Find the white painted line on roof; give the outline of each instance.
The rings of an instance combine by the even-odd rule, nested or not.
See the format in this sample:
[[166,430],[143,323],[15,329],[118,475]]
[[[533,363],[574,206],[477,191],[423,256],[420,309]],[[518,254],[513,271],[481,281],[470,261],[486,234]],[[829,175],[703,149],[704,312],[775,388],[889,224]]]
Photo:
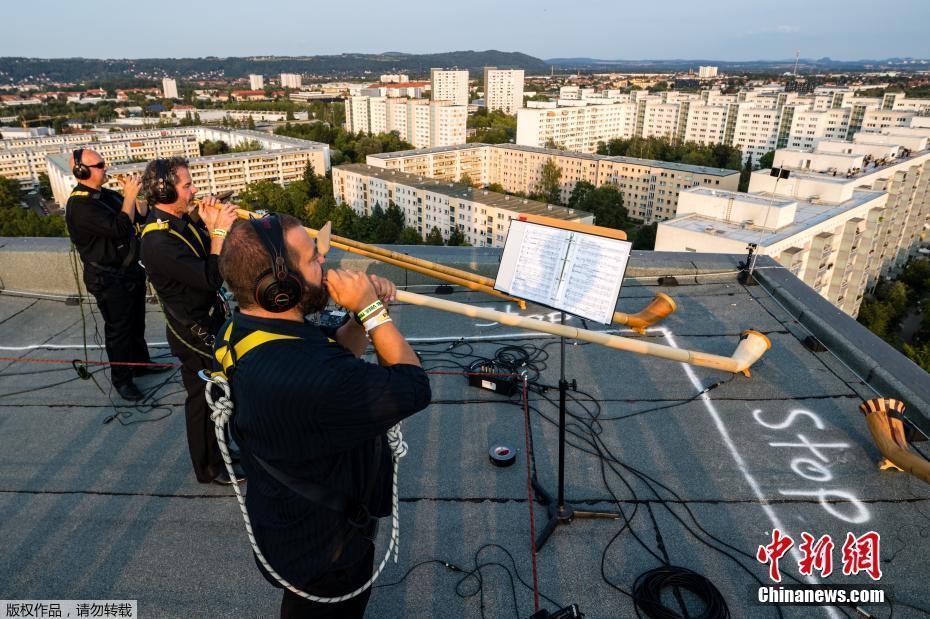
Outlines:
[[[701,399],[714,422],[718,431],[738,468],[743,475],[770,521],[774,527],[784,532],[789,531],[780,520],[771,505],[769,505],[758,483],[751,473],[745,461],[737,449],[718,411],[707,393],[702,393]],[[705,389],[689,364],[681,363],[684,370],[694,387],[699,391]],[[663,333],[668,340],[670,346],[678,348],[672,332],[664,326],[648,330]],[[840,613],[833,607],[823,607],[831,617],[839,619]],[[790,552],[795,561],[800,561],[801,557],[798,547],[793,545]],[[811,584],[820,584],[818,579],[812,575],[801,577]]]
[[[42,349],[54,350],[61,349],[84,349],[86,345],[80,344],[35,344],[17,347],[0,346],[0,351],[24,351]],[[148,344],[149,347],[167,347],[170,345],[166,342],[153,342]],[[87,344],[86,349],[102,349],[106,346],[95,344]]]

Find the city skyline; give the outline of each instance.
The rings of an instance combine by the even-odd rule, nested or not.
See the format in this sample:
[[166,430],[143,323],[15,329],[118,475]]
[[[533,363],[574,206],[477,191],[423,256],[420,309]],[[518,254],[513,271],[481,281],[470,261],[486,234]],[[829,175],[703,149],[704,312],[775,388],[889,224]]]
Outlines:
[[[551,1],[505,5],[480,0],[467,7],[440,6],[417,0],[401,6],[406,29],[417,34],[405,42],[384,25],[398,19],[398,5],[363,2],[364,20],[347,21],[342,6],[307,6],[292,0],[269,0],[258,14],[254,8],[209,1],[185,6],[186,11],[166,20],[146,20],[125,10],[125,5],[112,0],[97,2],[91,11],[84,5],[47,0],[5,7],[10,23],[25,23],[42,14],[57,16],[42,25],[43,37],[30,28],[12,29],[0,42],[0,56],[113,58],[218,57],[313,55],[399,51],[412,54],[494,49],[522,52],[541,59],[583,57],[607,60],[633,59],[778,60],[792,58],[798,49],[803,57],[855,60],[901,57],[930,58],[930,44],[923,29],[930,20],[930,4],[917,0],[903,0],[894,11],[883,12],[879,23],[862,17],[876,8],[874,3],[826,1],[814,4],[797,0],[741,6],[738,12],[720,0],[696,4],[677,2],[637,6],[634,13],[600,0],[587,4],[586,10],[570,11]],[[75,41],[74,25],[84,23],[107,27],[108,36]],[[448,29],[444,24],[458,24],[474,20],[475,28]],[[256,27],[256,16],[267,15],[267,26]],[[211,24],[219,35],[204,32],[203,24]]]

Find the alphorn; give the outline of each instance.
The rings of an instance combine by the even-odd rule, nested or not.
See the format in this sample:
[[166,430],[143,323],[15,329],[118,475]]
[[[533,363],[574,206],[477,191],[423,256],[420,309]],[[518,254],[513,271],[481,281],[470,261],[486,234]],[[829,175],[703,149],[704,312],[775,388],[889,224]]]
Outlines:
[[[331,245],[343,250],[429,276],[473,290],[515,302],[524,310],[527,304],[524,300],[511,297],[494,289],[495,280],[487,277],[410,256],[329,233],[329,241]],[[641,334],[650,327],[677,310],[676,302],[667,294],[661,292],[642,310],[632,314],[615,311],[612,317],[612,323],[624,325]],[[242,219],[252,219],[262,215],[243,209],[237,209],[237,216]],[[321,232],[305,226],[305,230],[316,239]],[[329,229],[329,221],[323,229]]]
[[749,369],[772,344],[766,336],[754,330],[746,330],[741,334],[739,343],[733,355],[728,357],[684,349],[553,323],[479,307],[399,290],[395,293],[397,301],[495,322],[509,326],[600,344],[612,348],[666,359],[733,373],[741,372],[749,377]]

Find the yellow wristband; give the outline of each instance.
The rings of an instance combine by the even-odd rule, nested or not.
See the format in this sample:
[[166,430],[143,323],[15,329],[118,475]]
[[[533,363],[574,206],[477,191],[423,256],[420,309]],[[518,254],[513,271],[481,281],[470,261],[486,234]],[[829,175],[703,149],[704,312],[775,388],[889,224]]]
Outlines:
[[371,304],[357,313],[357,317],[359,321],[363,323],[370,317],[378,310],[384,308],[383,304],[381,300],[377,300]]
[[228,232],[226,229],[216,228],[211,231],[210,236],[213,238],[224,238],[227,236]]

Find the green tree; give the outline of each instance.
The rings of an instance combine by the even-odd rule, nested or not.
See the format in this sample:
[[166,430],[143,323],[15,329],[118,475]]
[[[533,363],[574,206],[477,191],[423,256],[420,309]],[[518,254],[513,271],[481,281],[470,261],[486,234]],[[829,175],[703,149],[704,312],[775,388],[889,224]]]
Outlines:
[[447,244],[449,246],[469,246],[465,239],[464,233],[460,229],[458,226],[454,226],[450,234]]
[[759,169],[770,169],[773,165],[774,161],[775,151],[769,151],[762,155],[759,160]]
[[561,169],[553,158],[549,158],[543,166],[540,173],[541,177],[539,188],[540,193],[546,196],[546,200],[550,203],[555,204],[560,204],[560,184],[562,173]]
[[572,191],[567,206],[570,208],[577,208],[583,210],[586,210],[578,205],[586,200],[588,195],[596,189],[594,185],[587,181],[578,181]]
[[320,197],[323,192],[323,184],[320,178],[316,174],[312,162],[308,162],[303,175],[303,182],[306,187],[307,194],[309,199]]
[[261,144],[256,140],[247,140],[232,148],[231,151],[236,153],[247,152],[262,150]]
[[470,175],[466,172],[463,172],[460,177],[458,181],[461,184],[469,186],[474,186],[474,182]]
[[40,216],[31,209],[20,209],[21,198],[19,185],[17,181],[0,176],[0,236],[19,237],[62,237],[68,235],[63,217],[58,214]]
[[658,223],[655,223],[639,226],[636,230],[632,240],[633,244],[633,249],[654,250],[656,238],[657,228]]
[[255,130],[256,126],[253,118],[251,114],[249,114],[247,121],[247,126],[246,128],[250,130]]
[[313,228],[318,229],[322,227],[327,221],[331,221],[337,206],[334,197],[330,194],[325,194],[317,198],[311,200],[308,205],[309,216],[308,225]]
[[426,238],[425,245],[444,245],[444,241],[441,233],[438,227],[433,226]]
[[38,175],[39,192],[42,198],[47,199],[53,199],[53,192],[50,184],[50,180],[47,173],[43,172]]
[[485,188],[489,191],[499,193],[506,193],[505,188],[499,183],[491,183]]
[[630,226],[627,209],[623,205],[623,195],[615,185],[606,184],[586,192],[583,197],[576,202],[575,208],[593,213],[595,217],[595,225],[617,229],[624,229]]
[[751,175],[753,169],[752,164],[752,155],[750,154],[747,158],[744,166],[740,174],[740,177],[738,183],[738,192],[746,192],[748,191]]
[[411,227],[406,227],[402,230],[397,242],[398,244],[407,245],[420,245],[423,241],[419,232],[415,229]]

